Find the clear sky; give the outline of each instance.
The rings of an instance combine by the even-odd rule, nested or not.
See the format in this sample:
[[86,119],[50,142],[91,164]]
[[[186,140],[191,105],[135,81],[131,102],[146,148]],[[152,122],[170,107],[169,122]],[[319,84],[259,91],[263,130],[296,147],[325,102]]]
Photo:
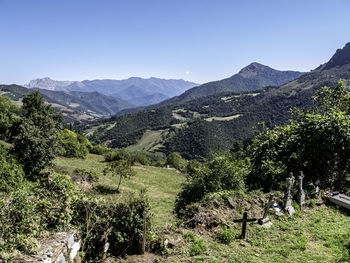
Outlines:
[[344,0],[0,0],[0,83],[12,83],[23,84],[34,78],[48,77],[59,80],[107,79],[123,79],[133,76],[184,79],[202,83],[231,76],[245,66],[254,61],[279,69],[287,69],[308,71],[327,61],[335,51],[350,41],[350,0]]

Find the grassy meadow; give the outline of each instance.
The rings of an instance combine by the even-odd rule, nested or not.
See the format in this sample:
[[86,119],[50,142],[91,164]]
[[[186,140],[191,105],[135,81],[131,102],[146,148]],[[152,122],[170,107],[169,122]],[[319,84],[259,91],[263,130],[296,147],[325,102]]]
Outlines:
[[[174,169],[170,169],[148,166],[135,166],[133,167],[136,172],[136,176],[122,181],[120,188],[120,193],[104,193],[99,195],[107,200],[114,201],[127,197],[129,193],[137,193],[142,189],[146,189],[152,208],[153,216],[153,224],[156,228],[160,227],[162,228],[175,222],[175,218],[172,212],[176,195],[180,191],[181,185],[185,178],[183,174]],[[55,159],[55,164],[60,167],[64,167],[69,170],[73,170],[76,168],[92,170],[99,176],[99,180],[97,184],[102,188],[110,189],[116,188],[118,184],[119,178],[118,176],[104,176],[103,171],[105,167],[104,157],[100,155],[90,154],[84,159],[78,158],[69,158],[59,157]]]

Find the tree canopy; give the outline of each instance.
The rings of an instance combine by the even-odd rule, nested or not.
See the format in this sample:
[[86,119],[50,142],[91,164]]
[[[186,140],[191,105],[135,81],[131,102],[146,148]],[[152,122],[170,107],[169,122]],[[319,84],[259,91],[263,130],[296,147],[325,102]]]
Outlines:
[[14,152],[17,156],[18,161],[23,165],[23,170],[28,177],[34,179],[40,174],[42,170],[51,164],[56,155],[57,149],[57,135],[60,123],[62,119],[54,113],[54,109],[49,105],[45,105],[43,97],[41,96],[39,92],[34,92],[23,97],[23,106],[20,112],[21,120],[17,130],[17,134],[14,139]]
[[288,125],[284,126],[279,126],[272,130],[263,128],[253,142],[250,148],[252,156],[252,170],[248,178],[248,182],[255,187],[267,190],[280,188],[284,183],[287,176],[291,173],[295,175],[302,171],[305,173],[305,185],[311,187],[317,181],[321,182],[321,187],[325,188],[340,187],[350,170],[350,91],[344,82],[340,82],[338,86],[334,88],[324,87],[315,94],[314,99],[317,106],[311,109],[306,110],[296,109],[292,110],[292,117]]

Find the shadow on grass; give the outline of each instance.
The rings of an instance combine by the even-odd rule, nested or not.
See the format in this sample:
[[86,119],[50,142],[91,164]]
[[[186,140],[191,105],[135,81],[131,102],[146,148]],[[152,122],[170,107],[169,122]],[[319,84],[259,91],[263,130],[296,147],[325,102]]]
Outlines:
[[121,192],[114,187],[109,185],[101,184],[99,184],[95,186],[94,189],[97,193],[105,195],[112,194],[116,194]]

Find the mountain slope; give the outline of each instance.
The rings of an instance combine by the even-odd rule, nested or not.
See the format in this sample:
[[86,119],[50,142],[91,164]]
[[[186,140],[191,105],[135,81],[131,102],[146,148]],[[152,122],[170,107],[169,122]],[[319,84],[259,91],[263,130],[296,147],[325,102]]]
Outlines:
[[[78,122],[82,121],[93,120],[97,118],[89,114],[83,113],[65,105],[61,104],[55,100],[50,98],[42,93],[46,103],[51,104],[55,111],[62,114],[66,122]],[[18,105],[22,105],[22,100],[23,96],[29,93],[33,92],[33,91],[24,87],[17,85],[0,85],[0,95],[9,97],[13,101]]]
[[[134,107],[131,104],[120,99],[103,95],[96,92],[91,93],[83,92],[69,92],[34,89],[39,91],[44,96],[45,102],[51,104],[56,111],[61,113],[67,122],[77,122],[89,120],[94,120],[97,118],[109,116],[127,108]],[[0,85],[0,94],[8,97],[21,106],[21,101],[24,95],[34,91],[18,85],[17,85]]]
[[69,92],[61,91],[53,91],[40,89],[36,89],[41,93],[63,105],[73,108],[81,112],[90,114],[97,117],[112,115],[124,109],[133,107],[133,105],[121,99],[108,96],[101,94],[97,92],[83,92],[73,91]]
[[182,103],[196,98],[226,91],[230,91],[239,92],[256,90],[266,86],[278,86],[284,84],[297,78],[304,74],[303,72],[293,71],[282,71],[276,70],[264,65],[254,62],[244,68],[238,73],[226,79],[210,82],[193,88],[174,98],[164,101],[162,105],[174,103]]
[[[100,121],[85,128],[92,134],[91,138],[96,141],[106,143],[113,147],[123,147],[137,143],[148,130],[158,131],[163,136],[161,145],[153,148],[167,153],[175,151],[180,152],[185,158],[195,158],[199,156],[208,156],[211,150],[217,150],[230,149],[236,141],[248,141],[254,136],[254,127],[263,120],[268,127],[283,124],[288,120],[290,108],[295,107],[307,108],[313,105],[312,96],[316,90],[324,86],[336,86],[339,80],[350,81],[350,63],[333,64],[330,59],[330,64],[326,63],[320,67],[286,84],[276,87],[266,87],[257,91],[243,92],[226,92],[198,98],[181,104],[171,104],[156,108],[122,116],[115,116],[107,120]],[[337,61],[342,61],[347,54],[347,47],[339,51]],[[327,64],[335,66],[326,68]],[[98,133],[94,127],[98,127]]]
[[199,85],[195,83],[182,80],[152,78],[146,79],[133,77],[125,80],[85,80],[80,82],[78,81],[56,81],[49,78],[37,79],[31,81],[25,86],[29,88],[37,88],[55,91],[65,91],[98,92],[107,95],[127,100],[129,103],[143,106],[150,105],[149,101],[145,98],[141,100],[142,97],[146,97],[151,95],[162,94],[168,98],[174,96],[178,95],[193,87]]

